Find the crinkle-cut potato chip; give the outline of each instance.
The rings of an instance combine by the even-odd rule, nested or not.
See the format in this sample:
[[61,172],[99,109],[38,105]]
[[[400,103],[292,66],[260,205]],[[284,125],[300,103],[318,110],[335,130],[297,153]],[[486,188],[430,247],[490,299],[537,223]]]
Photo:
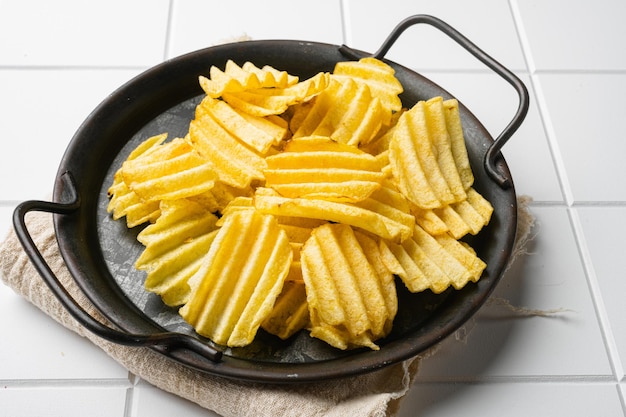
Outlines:
[[212,163],[220,181],[235,188],[244,189],[250,187],[252,183],[263,181],[263,171],[266,167],[265,159],[258,153],[248,147],[225,129],[208,114],[202,114],[191,121],[189,134],[190,140],[195,149]]
[[338,79],[331,75],[329,86],[317,96],[313,104],[309,106],[305,104],[306,114],[299,114],[296,123],[292,123],[292,128],[298,123],[298,128],[294,132],[294,137],[311,136],[315,135],[322,136],[327,136],[338,142],[357,146],[361,144],[366,144],[376,137],[382,126],[388,119],[378,97],[372,95],[367,84],[356,82],[349,78]]
[[425,113],[424,119],[426,123],[431,145],[433,147],[438,166],[451,192],[454,197],[453,201],[457,202],[465,200],[466,196],[464,185],[460,177],[452,151],[452,141],[447,129],[446,118],[446,112],[444,106],[442,97],[435,97],[426,101],[425,100],[423,109]]
[[411,210],[415,217],[417,223],[432,236],[448,233],[453,237],[458,240],[469,233],[475,235],[479,233],[482,228],[488,224],[494,211],[492,206],[481,194],[471,187],[466,192],[467,197],[465,200],[446,206],[434,209],[423,209],[413,206]]
[[[393,303],[394,297],[388,294],[389,271],[383,273],[384,277],[379,276],[380,268],[372,266],[364,250],[374,248],[375,252],[369,254],[372,258],[379,254],[376,243],[368,244],[364,248],[351,227],[344,224],[326,224],[314,230],[302,249],[301,258],[303,276],[306,287],[307,299],[311,321],[311,335],[327,342],[340,349],[364,346],[377,350],[378,346],[373,342],[389,333],[395,315],[396,305],[389,306],[388,302]],[[363,235],[360,240],[371,239]]]
[[[159,201],[146,202],[139,197],[134,191],[132,191],[124,181],[121,168],[119,168],[114,175],[113,181],[107,192],[110,199],[107,207],[107,211],[112,214],[113,219],[116,220],[126,216],[127,227],[131,228],[147,222],[154,222],[160,214]],[[167,139],[167,134],[159,134],[151,137],[143,141],[135,148],[131,152],[126,159],[131,160],[147,154],[156,149]]]
[[422,208],[434,208],[443,206],[457,201],[450,188],[443,174],[436,154],[437,150],[433,145],[432,135],[428,127],[428,115],[425,109],[425,102],[420,101],[401,116],[390,143],[389,159],[393,174],[397,178],[400,189],[413,203]]
[[162,200],[170,200],[189,197],[203,193],[211,189],[214,185],[217,175],[212,164],[184,139],[177,138],[169,142],[161,145],[147,154],[124,162],[121,169],[123,179],[130,189],[146,202]]
[[233,136],[261,154],[266,154],[271,147],[279,144],[282,140],[286,138],[288,132],[286,124],[278,124],[278,120],[265,117],[253,116],[233,108],[227,103],[221,100],[211,98],[207,96],[202,101],[196,108],[196,117],[200,117],[206,114],[210,115],[219,124]]
[[445,114],[446,127],[450,137],[451,143],[451,147],[456,166],[463,185],[466,190],[473,185],[474,178],[468,155],[463,132],[461,119],[459,114],[458,101],[454,99],[447,99],[443,103]]
[[234,108],[251,115],[262,117],[282,114],[291,106],[309,99],[323,91],[328,85],[330,78],[330,74],[326,73],[319,73],[314,76],[306,80],[301,81],[296,84],[283,88],[267,88],[247,89],[243,91],[235,92],[224,92],[221,97]]
[[201,205],[186,199],[160,202],[161,215],[154,224],[149,225],[138,234],[137,239],[146,247],[135,263],[136,268],[147,273],[145,284],[146,290],[160,295],[165,304],[172,306],[178,306],[187,302],[190,291],[187,281],[199,268],[203,258],[215,236],[217,217],[208,211]]
[[191,292],[189,300],[179,311],[181,315],[198,333],[211,339],[216,343],[232,347],[246,345],[252,342],[261,324],[270,314],[276,299],[281,291],[292,261],[292,250],[285,231],[281,229],[273,216],[264,215],[254,210],[242,210],[232,212],[223,223],[209,249],[200,268],[189,281]]
[[228,60],[223,71],[216,66],[212,66],[209,71],[210,78],[203,76],[198,77],[200,85],[208,97],[217,98],[225,93],[245,91],[250,89],[267,88],[273,87],[284,88],[294,84],[298,82],[298,77],[290,75],[285,71],[279,71],[270,66],[266,66],[259,68],[249,62],[244,63],[240,68],[234,61]]
[[222,213],[225,208],[235,199],[246,197],[250,198],[254,192],[251,187],[245,188],[235,188],[218,180],[212,189],[204,193],[195,196],[189,197],[189,199],[205,207],[209,211],[213,213]]
[[429,289],[435,293],[440,293],[446,290],[451,285],[458,290],[471,281],[477,281],[484,269],[485,265],[472,251],[455,239],[446,234],[433,237],[422,229],[419,225],[416,225],[413,236],[400,244],[389,242],[381,242],[388,248],[382,252],[387,255],[393,254],[393,256],[384,256],[383,259],[388,268],[400,277],[408,289],[412,292],[419,292]]
[[281,196],[271,189],[265,188],[257,188],[254,198],[254,204],[256,209],[264,213],[279,216],[287,216],[311,218],[346,224],[365,230],[384,239],[400,242],[410,237],[411,231],[406,225],[375,211],[378,207],[365,208],[349,203],[336,202],[319,199],[291,198]]
[[255,73],[261,82],[261,88],[284,88],[298,83],[299,77],[290,74],[286,71],[278,70],[268,65],[266,65],[261,68],[256,67],[252,62],[245,62],[242,67],[243,70],[251,73]]
[[[338,143],[329,138],[323,140],[320,136],[292,139],[282,152],[265,158],[268,166],[264,173],[266,182],[265,186],[273,189],[283,196],[293,198],[310,198],[341,202],[355,202],[364,200],[380,187],[386,176],[381,170],[380,161],[375,157],[350,146]],[[314,145],[320,145],[318,150]]]
[[415,222],[415,218],[410,212],[410,206],[408,202],[401,193],[395,190],[391,184],[385,183],[382,187],[373,192],[370,197],[362,201],[355,203],[355,206],[378,213],[391,221],[396,223],[401,230],[401,236],[400,240],[402,241],[410,237]]
[[309,325],[309,313],[304,282],[299,282],[289,281],[284,284],[283,289],[276,302],[270,314],[261,325],[264,330],[279,337],[284,340],[289,338],[299,331],[305,328]]
[[404,90],[403,86],[395,76],[395,70],[387,64],[380,60],[371,57],[367,57],[356,61],[337,62],[333,71],[333,76],[350,79],[367,85],[371,91],[373,96],[378,97],[381,101],[382,107],[388,110],[387,124],[391,123],[391,114],[401,111],[402,103],[399,96]]

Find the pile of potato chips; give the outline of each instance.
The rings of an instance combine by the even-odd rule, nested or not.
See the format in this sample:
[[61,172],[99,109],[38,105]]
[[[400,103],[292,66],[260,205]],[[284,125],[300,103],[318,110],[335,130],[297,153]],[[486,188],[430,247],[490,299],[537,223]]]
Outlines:
[[166,133],[149,138],[134,149],[116,173],[109,191],[109,210],[115,220],[124,217],[129,228],[148,223],[137,238],[145,247],[135,266],[146,273],[145,289],[160,295],[167,305],[178,308],[182,317],[200,334],[222,345],[233,347],[250,344],[260,328],[285,340],[301,329],[339,349],[362,347],[379,349],[375,342],[389,334],[397,311],[396,275],[412,293],[428,290],[437,293],[478,281],[486,265],[461,238],[479,232],[489,221],[494,208],[472,187],[474,179],[466,150],[457,102],[436,97],[405,110],[398,95],[404,90],[390,65],[373,58],[338,63],[332,73],[320,73],[305,80],[268,66],[260,68],[247,61],[241,66],[230,60],[222,70],[212,66],[209,77],[200,76],[200,85],[206,95],[197,107],[186,137],[167,140]]

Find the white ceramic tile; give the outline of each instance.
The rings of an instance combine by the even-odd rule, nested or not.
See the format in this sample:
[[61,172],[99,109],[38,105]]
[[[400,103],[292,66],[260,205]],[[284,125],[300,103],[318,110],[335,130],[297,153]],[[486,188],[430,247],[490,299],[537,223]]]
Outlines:
[[0,70],[0,110],[3,115],[3,148],[0,156],[0,198],[4,200],[21,200],[46,197],[51,193],[60,161],[69,142],[82,122],[106,96],[138,73],[134,70]]
[[[15,207],[10,204],[6,205],[0,205],[0,242],[4,240],[9,232],[9,230],[12,226],[12,218],[13,212]],[[2,199],[0,195],[0,202]]]
[[168,0],[141,0],[137,1],[112,0],[104,2],[86,2],[78,0],[58,0],[53,2],[26,0],[4,0],[0,17],[0,65],[21,66],[27,65],[60,66],[144,66],[157,63],[163,59],[168,13]]
[[[532,196],[535,201],[563,201],[563,197],[554,165],[551,152],[536,102],[532,85],[528,76],[518,73],[519,78],[525,83],[530,95],[530,105],[528,113],[522,125],[504,147],[502,151],[511,171],[517,193]],[[499,135],[513,118],[519,105],[519,100],[516,92],[509,84],[496,74],[442,72],[422,72],[422,74],[440,86],[458,99],[467,107],[495,138]]]
[[[519,259],[502,279],[495,291],[492,298],[466,326],[466,337],[458,340],[453,337],[446,339],[441,345],[437,355],[423,363],[421,376],[431,378],[456,378],[476,380],[493,377],[520,376],[529,377],[547,375],[600,375],[611,376],[612,372],[587,283],[566,209],[562,207],[532,207],[533,214],[536,218],[535,238],[526,248],[531,254]],[[526,315],[514,308],[543,311],[563,310],[557,314],[542,316]],[[512,307],[502,306],[501,301],[507,301]]]
[[25,387],[0,389],[0,417],[31,417],[35,416],[58,417],[124,417],[124,413],[126,397],[126,387],[106,387],[83,388],[79,386],[63,387],[37,387],[33,388]]
[[[526,68],[511,11],[507,2],[492,0],[477,2],[470,2],[459,0],[440,2],[421,0],[391,0],[383,2],[375,0],[347,0],[346,5],[346,43],[350,46],[370,52],[376,52],[396,25],[409,16],[420,14],[430,14],[443,20],[463,34],[479,47],[506,66],[512,69],[518,70]],[[409,67],[422,70],[429,69],[484,69],[483,65],[444,34],[429,26],[422,24],[406,30],[389,52],[386,57]]]
[[141,380],[134,388],[133,396],[132,417],[169,417],[173,415],[183,415],[186,417],[219,417],[221,416],[192,402],[170,393],[161,390]]
[[[97,379],[101,378],[116,380],[118,384],[127,383],[128,372],[102,351],[86,339],[77,335],[56,322],[24,299],[3,283],[0,283],[0,331],[3,336],[0,345],[0,381],[25,379],[30,380],[52,380]],[[0,238],[3,243],[12,224],[11,219],[14,207],[3,205],[0,209]]]
[[[582,207],[577,209],[586,244],[591,257],[592,268],[601,292],[602,302],[608,316],[611,336],[615,338],[621,365],[626,364],[626,317],[624,303],[624,294],[626,294],[626,282],[624,278],[626,274],[626,251],[624,247],[626,232],[626,207]],[[618,370],[623,378],[625,370]]]
[[622,98],[626,95],[626,74],[555,74],[538,74],[540,90],[537,94],[541,97],[547,109],[547,118],[549,134],[553,136],[558,146],[574,201],[626,201],[626,188],[622,185],[626,173],[623,157],[626,152],[626,142],[623,137],[622,120],[626,106]]
[[270,0],[259,2],[237,0],[225,2],[208,2],[200,0],[174,0],[169,56],[174,56],[246,36],[255,40],[270,39],[289,39],[342,44],[342,29],[340,0],[318,0],[313,4],[296,4],[288,0]]
[[125,369],[87,339],[83,338],[68,330],[18,295],[2,283],[0,287],[0,325],[4,339],[0,346],[0,380],[9,380],[26,379],[30,380],[49,379],[96,379],[105,378],[126,381],[129,373]]
[[595,416],[618,417],[624,416],[615,384],[611,383],[594,384],[590,383],[569,384],[560,382],[554,383],[541,382],[537,383],[527,383],[523,383],[451,384],[416,384],[402,404],[398,417],[410,417],[418,415],[422,417],[445,417],[454,416],[477,417],[529,417],[552,417],[556,416],[583,417]]
[[520,14],[522,25],[530,47],[533,62],[536,70],[621,70],[626,69],[626,55],[616,43],[626,38],[626,27],[623,23],[623,19],[626,14],[626,3],[620,0],[573,1],[565,0],[515,0],[514,3]]

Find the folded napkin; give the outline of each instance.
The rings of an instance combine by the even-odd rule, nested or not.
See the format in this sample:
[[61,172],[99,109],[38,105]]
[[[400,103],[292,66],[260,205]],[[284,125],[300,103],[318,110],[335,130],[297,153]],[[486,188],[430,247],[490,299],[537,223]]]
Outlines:
[[[0,275],[4,283],[67,328],[87,338],[132,373],[159,388],[194,402],[225,417],[302,416],[342,416],[383,417],[396,415],[401,400],[409,389],[418,372],[421,358],[414,358],[365,375],[314,383],[277,385],[242,382],[198,372],[179,364],[148,348],[127,347],[106,341],[86,330],[71,317],[48,288],[33,267],[12,229],[0,246]],[[59,251],[50,214],[34,212],[27,215],[27,225],[35,243],[62,284],[80,305],[94,317],[106,323],[104,319],[80,291],[65,266]],[[511,261],[523,253],[535,219],[528,210],[529,197],[519,197],[518,237]]]

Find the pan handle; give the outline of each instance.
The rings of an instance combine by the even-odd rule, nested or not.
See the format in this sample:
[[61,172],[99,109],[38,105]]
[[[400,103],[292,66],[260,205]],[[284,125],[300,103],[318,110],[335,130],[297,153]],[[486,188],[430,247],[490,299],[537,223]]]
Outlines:
[[70,194],[71,202],[59,203],[34,200],[24,202],[17,206],[13,215],[13,222],[17,236],[32,264],[55,296],[74,319],[91,332],[104,339],[122,345],[138,347],[153,347],[168,350],[182,348],[188,349],[212,361],[220,361],[223,353],[215,349],[198,339],[181,333],[167,332],[148,334],[134,334],[111,328],[97,320],[81,307],[58,279],[44,258],[34,242],[28,230],[25,220],[26,214],[32,211],[38,211],[66,215],[71,214],[80,207],[81,202],[71,173],[67,172],[62,175]]
[[[499,75],[515,89],[519,97],[519,104],[516,113],[511,121],[490,146],[485,155],[483,163],[487,173],[501,188],[506,189],[512,186],[511,180],[498,169],[497,159],[501,149],[519,127],[526,116],[529,105],[529,95],[525,86],[517,76],[479,48],[462,34],[443,21],[433,16],[420,14],[408,17],[396,26],[373,57],[378,59],[382,59],[402,33],[408,28],[416,24],[425,23],[438,29],[456,42],[480,61]],[[347,55],[351,54],[344,45],[341,52]]]

